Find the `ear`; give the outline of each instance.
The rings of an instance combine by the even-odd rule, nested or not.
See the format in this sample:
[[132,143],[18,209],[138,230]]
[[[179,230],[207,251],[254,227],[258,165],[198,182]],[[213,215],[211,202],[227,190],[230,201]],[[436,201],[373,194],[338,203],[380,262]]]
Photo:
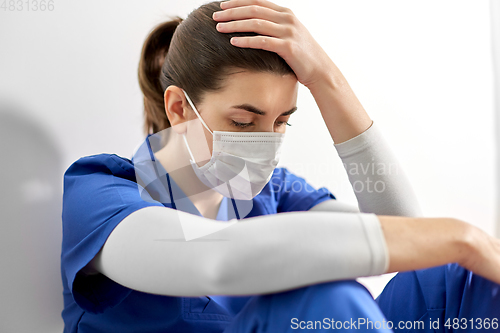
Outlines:
[[186,132],[187,111],[187,101],[185,98],[184,94],[180,88],[171,84],[165,91],[164,95],[164,99],[166,114],[173,129],[177,134],[181,134]]

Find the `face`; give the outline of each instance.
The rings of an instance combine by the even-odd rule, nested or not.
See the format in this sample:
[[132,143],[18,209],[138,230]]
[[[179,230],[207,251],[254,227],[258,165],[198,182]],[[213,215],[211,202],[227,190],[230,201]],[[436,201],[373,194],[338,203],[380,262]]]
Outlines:
[[[291,115],[296,109],[296,105],[298,89],[298,81],[294,75],[280,76],[272,73],[241,71],[228,76],[222,89],[218,91],[205,93],[202,102],[194,105],[211,131],[258,132],[274,132],[285,133],[287,125],[291,120]],[[189,144],[197,161],[209,159],[212,151],[212,134],[202,126],[197,126],[196,130],[191,126],[182,127],[186,121],[199,119],[191,109],[180,88],[172,86],[166,89],[171,89],[173,94],[165,93],[167,114],[173,127],[181,128],[186,131]],[[200,146],[199,136],[203,130],[209,151]]]

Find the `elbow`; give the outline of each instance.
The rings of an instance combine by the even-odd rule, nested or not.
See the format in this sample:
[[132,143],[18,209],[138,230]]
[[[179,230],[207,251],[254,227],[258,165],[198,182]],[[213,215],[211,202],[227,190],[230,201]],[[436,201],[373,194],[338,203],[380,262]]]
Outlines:
[[223,276],[221,273],[220,266],[218,263],[220,259],[212,259],[203,266],[205,266],[201,275],[205,277],[201,283],[200,288],[204,291],[206,295],[220,295],[224,292],[222,287],[223,285]]
[[[237,259],[230,255],[230,253],[224,252],[213,256],[204,269],[207,283],[204,287],[209,290],[208,295],[222,295],[231,294],[235,283],[238,279],[238,273],[240,273],[241,269],[237,264]],[[236,259],[236,261],[231,259]]]

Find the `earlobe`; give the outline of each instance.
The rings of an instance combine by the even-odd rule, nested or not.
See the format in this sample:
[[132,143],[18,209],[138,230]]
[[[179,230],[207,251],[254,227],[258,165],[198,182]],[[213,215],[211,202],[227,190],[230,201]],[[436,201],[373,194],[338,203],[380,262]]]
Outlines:
[[186,124],[187,118],[184,110],[184,106],[187,102],[184,96],[182,91],[179,87],[171,85],[165,91],[164,95],[165,111],[170,123],[173,130],[178,134],[182,134],[186,132]]

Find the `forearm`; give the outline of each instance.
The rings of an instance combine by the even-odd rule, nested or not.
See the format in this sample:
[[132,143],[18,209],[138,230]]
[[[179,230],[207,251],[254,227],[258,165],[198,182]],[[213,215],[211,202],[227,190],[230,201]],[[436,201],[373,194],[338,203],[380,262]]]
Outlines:
[[473,226],[457,219],[447,218],[411,218],[392,216],[382,216],[378,216],[384,234],[389,254],[389,267],[387,273],[393,272],[414,270],[443,265],[449,263],[456,262],[460,264],[467,261],[473,254],[472,237],[474,230]]
[[329,60],[330,64],[317,81],[307,86],[314,98],[319,108],[333,141],[337,144],[348,140],[358,135],[367,129],[371,125],[372,121],[366,112],[345,78],[333,61]]

